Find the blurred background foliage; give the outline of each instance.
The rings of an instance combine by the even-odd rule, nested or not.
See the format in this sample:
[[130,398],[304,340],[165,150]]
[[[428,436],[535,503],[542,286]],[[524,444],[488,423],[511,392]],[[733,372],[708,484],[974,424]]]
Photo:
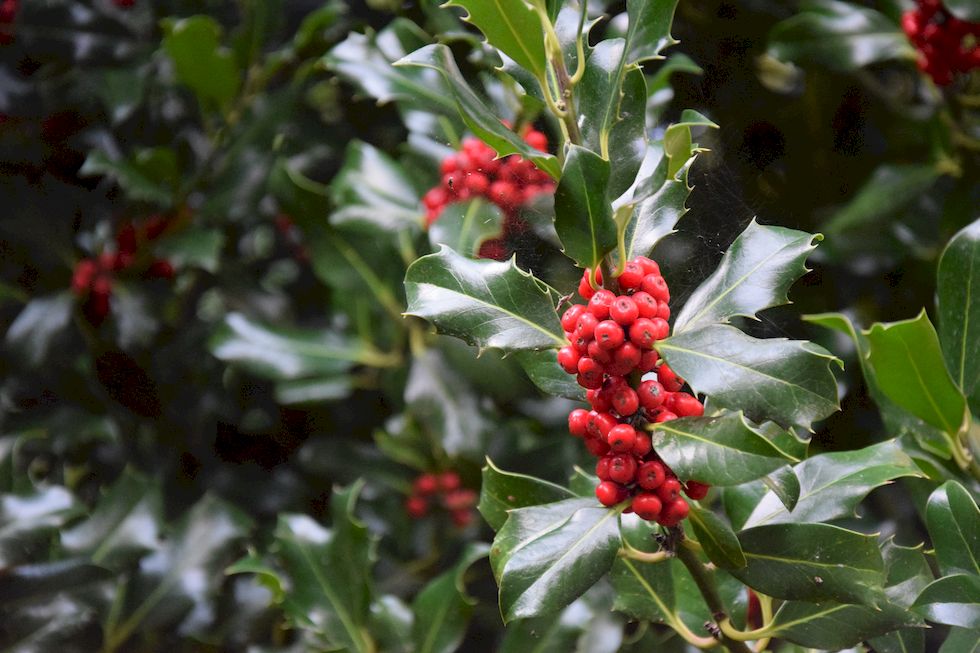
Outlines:
[[[552,623],[500,627],[491,574],[473,551],[490,533],[479,517],[460,529],[442,512],[412,522],[402,506],[418,473],[456,471],[467,488],[477,489],[485,454],[503,466],[563,483],[584,454],[562,432],[567,402],[543,397],[517,363],[429,334],[423,325],[402,318],[404,267],[432,247],[423,225],[422,194],[439,181],[438,161],[458,145],[464,125],[441,105],[439,77],[388,65],[434,38],[447,42],[502,115],[531,120],[541,108],[491,72],[498,61],[471,29],[434,2],[282,0],[196,1],[31,0],[22,2],[0,52],[0,316],[4,335],[0,373],[0,649],[17,651],[454,650],[512,650],[537,628],[548,628],[551,650],[648,650],[654,631],[632,631],[605,610],[601,586]],[[659,135],[689,107],[721,126],[696,134],[703,151],[691,173],[690,212],[657,252],[678,304],[711,271],[735,235],[752,219],[826,235],[789,307],[768,311],[754,329],[765,335],[808,336],[845,355],[851,345],[797,319],[799,312],[845,311],[861,326],[933,310],[937,256],[951,235],[976,218],[980,200],[978,79],[940,88],[919,72],[898,22],[906,2],[876,1],[681,0],[666,61],[646,63],[648,129]],[[813,450],[854,449],[883,439],[883,427],[852,353],[841,381],[845,409],[817,430]],[[509,242],[520,262],[565,291],[574,281],[558,264],[545,205],[527,233]],[[924,498],[912,479],[871,497],[882,529],[913,545],[925,535],[910,497]],[[112,284],[107,315],[93,320],[92,289],[70,289],[82,260],[96,261]],[[625,2],[592,2],[591,12],[607,15],[594,34],[616,34]],[[130,228],[138,234],[134,263],[107,260],[123,251]],[[455,611],[445,632],[431,625],[433,604]],[[350,591],[335,602],[320,584]],[[150,274],[155,261],[168,261],[172,270]],[[418,647],[432,631],[439,645]]]

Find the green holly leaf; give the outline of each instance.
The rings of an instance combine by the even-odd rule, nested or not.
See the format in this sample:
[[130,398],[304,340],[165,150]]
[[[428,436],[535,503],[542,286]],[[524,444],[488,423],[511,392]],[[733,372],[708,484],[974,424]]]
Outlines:
[[160,238],[155,246],[154,251],[159,257],[167,260],[179,269],[185,268],[196,267],[211,273],[216,273],[220,265],[222,251],[225,244],[225,233],[219,229],[208,229],[193,225],[174,233],[167,234]]
[[718,128],[718,125],[696,111],[685,109],[681,115],[681,120],[668,126],[664,134],[663,143],[664,151],[669,163],[667,170],[667,176],[673,178],[684,166],[699,149],[693,142],[692,128]]
[[141,561],[139,573],[118,590],[126,600],[117,620],[106,629],[105,648],[116,651],[134,635],[149,629],[173,627],[194,609],[203,609],[216,597],[225,578],[224,572],[251,526],[250,519],[236,509],[211,496],[207,495],[191,508],[162,547]]
[[362,92],[382,104],[394,101],[407,108],[431,111],[449,116],[456,116],[456,110],[450,90],[442,77],[435,71],[422,68],[394,67],[393,63],[407,54],[430,43],[430,37],[410,20],[400,17],[394,19],[386,28],[376,34],[364,34],[352,33],[323,57],[323,64],[352,84]]
[[62,653],[86,653],[100,648],[102,643],[99,637],[98,618],[87,601],[64,594],[60,594],[41,601],[21,605],[5,603],[0,609],[0,621],[5,625],[0,632],[0,645],[6,650],[18,653],[48,653],[53,650]]
[[92,514],[85,520],[64,531],[61,536],[62,547],[69,556],[85,556],[94,563],[113,569],[121,569],[159,547],[162,518],[162,499],[159,484],[127,469],[98,502]]
[[915,53],[899,26],[883,14],[869,8],[837,0],[806,0],[801,6],[799,13],[779,23],[770,31],[768,53],[779,60],[821,65],[840,71],[851,71],[872,63],[893,59],[914,59]]
[[625,58],[628,64],[661,58],[660,51],[678,42],[669,34],[678,0],[627,0],[627,11],[629,20],[626,41],[628,45]]
[[948,481],[933,492],[928,501],[926,508],[926,521],[940,567],[944,574],[963,573],[980,575],[980,510],[968,491],[956,481]]
[[725,253],[717,269],[689,297],[674,321],[674,333],[681,333],[707,324],[728,322],[734,316],[753,317],[763,309],[788,303],[787,293],[791,285],[806,272],[805,261],[822,236],[786,228],[760,225],[753,219]]
[[957,385],[970,400],[976,411],[980,413],[980,352],[976,346],[980,339],[980,219],[960,231],[949,241],[940,258],[937,275],[939,337],[947,367]]
[[365,627],[368,617],[371,594],[370,573],[374,544],[366,528],[354,519],[353,511],[360,484],[343,491],[336,491],[331,500],[333,527],[326,530],[306,515],[281,515],[275,531],[275,544],[277,556],[292,583],[282,602],[283,611],[294,624],[314,632],[322,647],[343,648],[360,653],[375,650]]
[[799,480],[790,464],[778,469],[764,478],[762,480],[765,486],[769,488],[787,510],[793,510],[799,500],[801,489]]
[[416,230],[422,223],[422,212],[419,201],[419,194],[403,167],[382,151],[364,142],[355,140],[348,145],[342,167],[329,185],[330,200],[337,209],[330,214],[330,222],[336,226],[373,227],[388,233],[397,233],[407,229]]
[[568,499],[563,501],[511,511],[505,524],[497,534],[491,550],[491,564],[498,582],[500,609],[505,622],[557,612],[568,605],[596,583],[609,569],[616,557],[619,546],[618,510],[597,506],[594,499]]
[[856,350],[856,355],[862,370],[865,381],[884,422],[887,432],[895,436],[909,434],[926,450],[947,459],[951,457],[950,440],[942,431],[928,424],[897,405],[881,391],[873,369],[868,360],[869,345],[866,336],[855,328],[847,316],[839,313],[824,314],[803,316],[804,320],[841,333],[850,338]]
[[368,629],[378,644],[379,650],[392,653],[414,653],[411,633],[414,617],[410,608],[398,597],[391,595],[385,595],[376,599],[371,605]]
[[973,574],[955,574],[938,579],[926,587],[916,599],[911,609],[932,622],[972,629],[980,629],[980,576]]
[[477,261],[465,258],[447,247],[442,247],[439,252],[420,258],[409,267],[405,279],[408,306],[406,313],[427,319],[434,323],[439,332],[458,337],[481,348],[496,348],[506,351],[549,349],[564,346],[567,342],[555,309],[554,299],[548,287],[533,276],[519,269],[513,259],[507,262]]
[[939,653],[960,653],[965,652],[974,653],[980,649],[980,630],[955,627],[951,627],[948,636],[939,650]]
[[742,409],[750,419],[760,422],[769,419],[783,425],[798,425],[809,429],[813,421],[825,418],[839,409],[836,383],[829,364],[838,360],[823,349],[809,342],[780,339],[755,339],[728,325],[710,325],[694,331],[672,336],[658,344],[658,350],[677,374],[685,378],[696,392],[708,394],[717,405],[735,409]]
[[489,547],[482,543],[473,543],[466,548],[453,568],[432,580],[419,592],[412,605],[415,618],[412,627],[412,637],[416,653],[451,653],[457,650],[464,637],[476,600],[467,594],[463,575],[477,561],[487,556]]
[[775,598],[818,602],[824,600],[874,606],[883,599],[884,565],[875,537],[824,524],[785,523],[759,526],[741,531],[739,537],[747,563],[745,567],[730,572],[750,587]]
[[726,413],[717,417],[702,417],[684,418],[654,425],[653,438],[658,455],[682,478],[696,480],[713,485],[724,486],[737,485],[760,478],[786,465],[788,457],[759,432],[748,424],[741,413]]
[[555,351],[549,349],[540,351],[525,351],[517,352],[516,358],[523,368],[532,382],[545,393],[578,401],[585,401],[585,389],[577,383],[576,378],[564,371],[557,363]]
[[232,52],[221,45],[222,26],[210,16],[199,15],[181,19],[164,19],[163,49],[173,64],[178,80],[192,89],[204,106],[227,107],[236,96],[240,87],[241,75]]
[[971,0],[944,0],[943,5],[950,13],[961,20],[975,23],[980,22],[980,6]]
[[[649,256],[658,242],[663,238],[675,232],[676,223],[687,213],[686,201],[692,189],[688,184],[688,173],[691,165],[685,166],[676,177],[666,177],[668,159],[661,156],[655,169],[650,175],[645,176],[642,167],[638,177],[643,177],[635,187],[630,202],[634,204],[631,217],[625,231],[624,239],[627,261],[639,255]],[[648,165],[645,159],[644,168]]]
[[408,412],[424,427],[431,441],[435,441],[451,456],[465,455],[476,459],[486,450],[485,439],[490,432],[491,426],[480,407],[478,398],[471,388],[447,362],[439,351],[430,349],[414,357],[405,387],[404,397]]
[[213,335],[209,343],[212,354],[220,360],[239,367],[257,376],[275,381],[280,398],[304,400],[312,396],[321,399],[343,397],[350,391],[346,375],[356,363],[383,362],[384,355],[368,350],[334,331],[271,327],[251,320],[242,314],[230,313],[225,318],[225,322]]
[[747,566],[747,561],[741,547],[737,536],[728,524],[711,511],[692,506],[689,516],[689,523],[697,539],[709,560],[724,569],[739,569]]
[[520,137],[501,123],[491,105],[476,94],[462,75],[449,48],[441,44],[432,44],[424,47],[402,58],[395,65],[401,67],[420,67],[435,70],[441,74],[449,87],[450,95],[453,99],[461,117],[472,132],[496,151],[499,156],[517,154],[529,160],[556,179],[560,177],[560,169],[556,158],[530,146]]
[[564,253],[583,268],[595,268],[605,255],[615,247],[617,242],[617,230],[612,218],[612,210],[608,194],[610,164],[597,154],[585,148],[573,144],[569,147],[561,178],[555,192],[555,229],[562,243]]
[[59,340],[64,337],[71,323],[75,305],[75,298],[68,290],[57,293],[33,298],[27,303],[7,329],[4,339],[4,347],[12,356],[20,358],[30,368],[35,368],[43,364],[48,358],[49,353]]
[[432,224],[428,230],[430,243],[435,247],[443,245],[468,257],[476,257],[483,243],[490,239],[501,237],[503,232],[503,213],[495,204],[481,199],[474,199],[448,205],[442,211],[437,221]]
[[54,485],[25,494],[0,494],[0,569],[35,561],[45,555],[60,528],[81,513],[80,507],[72,495],[62,486]]
[[543,78],[548,68],[541,22],[533,9],[523,0],[452,0],[443,6],[464,8],[469,15],[463,19],[476,26],[485,36],[489,44],[500,50],[539,79]]
[[916,318],[887,324],[876,323],[864,333],[869,343],[868,359],[882,392],[899,406],[928,423],[952,436],[959,432],[968,416],[965,398],[953,381],[945,365],[937,334],[924,310]]
[[789,511],[773,493],[764,496],[746,522],[746,527],[769,523],[800,522],[822,522],[851,517],[860,501],[875,488],[888,484],[896,478],[923,476],[914,462],[894,439],[862,449],[816,455],[796,465],[793,470],[800,483],[800,494],[794,510]]
[[565,488],[549,482],[526,475],[502,471],[488,457],[483,468],[480,498],[478,510],[492,528],[497,532],[503,526],[507,519],[508,512],[512,510],[574,498],[574,494]]
[[608,194],[611,199],[617,197],[631,186],[640,168],[648,146],[646,131],[646,107],[647,97],[646,78],[641,70],[635,69],[625,71],[622,83],[622,96],[617,111],[616,119],[610,128],[608,138],[610,151],[617,155],[610,157],[611,170]]
[[167,207],[171,205],[174,198],[172,189],[168,188],[146,170],[142,169],[132,161],[124,158],[112,160],[106,154],[98,150],[92,150],[88,155],[78,173],[80,177],[106,176],[114,180],[125,193],[128,198],[135,201],[144,201],[154,203],[162,207]]

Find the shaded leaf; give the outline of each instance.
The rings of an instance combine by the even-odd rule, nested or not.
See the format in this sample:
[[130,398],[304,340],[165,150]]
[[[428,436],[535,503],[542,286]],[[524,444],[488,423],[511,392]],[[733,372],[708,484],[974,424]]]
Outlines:
[[562,176],[555,192],[555,228],[563,247],[564,254],[573,259],[580,267],[594,269],[604,256],[616,246],[617,232],[608,195],[610,164],[597,154],[577,145],[572,144],[569,148],[562,172]]
[[975,23],[980,22],[980,6],[971,0],[944,0],[943,5],[949,12],[959,19]]
[[415,644],[415,653],[451,653],[456,650],[462,641],[476,600],[467,594],[463,577],[470,566],[487,555],[488,547],[481,543],[469,545],[453,568],[437,577],[425,586],[416,597],[412,606],[415,617],[412,629],[412,638]]
[[574,497],[573,493],[565,488],[546,481],[522,474],[507,472],[497,468],[488,457],[483,468],[480,498],[478,509],[483,517],[495,531],[502,527],[510,510],[555,502]]
[[557,363],[555,351],[550,349],[538,351],[518,351],[515,357],[524,369],[531,381],[540,389],[548,394],[563,397],[574,400],[585,401],[585,389],[578,384],[574,376],[568,374]]
[[627,44],[626,61],[629,64],[660,58],[660,51],[678,42],[669,34],[678,0],[627,0],[627,11],[629,19],[628,32],[626,39]]
[[79,514],[80,508],[74,498],[63,486],[50,486],[24,495],[6,494],[0,496],[0,568],[13,566],[29,562],[47,548],[57,529]]
[[173,200],[173,195],[171,191],[151,177],[132,162],[124,159],[111,160],[105,153],[94,149],[89,154],[78,173],[81,177],[92,176],[107,176],[113,179],[124,191],[131,200],[152,202],[162,206],[169,206]]
[[[627,261],[638,256],[649,256],[657,243],[664,237],[674,233],[674,227],[687,211],[685,203],[691,191],[687,178],[689,166],[683,168],[677,176],[660,180],[660,174],[666,174],[666,159],[660,159],[664,164],[658,166],[649,176],[649,181],[638,185],[631,200],[636,202],[631,219],[627,226],[624,237]],[[658,184],[657,189],[649,194],[647,189]]]
[[49,352],[71,323],[74,306],[74,299],[70,292],[61,292],[56,294],[39,297],[30,300],[9,326],[4,337],[5,348],[13,355],[22,358],[28,367],[37,367],[46,360]]
[[[370,226],[379,228],[387,232],[396,232],[406,229],[416,229],[422,224],[422,212],[419,201],[419,195],[402,166],[386,154],[369,144],[355,140],[349,144],[345,153],[343,165],[331,182],[329,188],[330,197],[336,209],[330,216],[330,220],[334,225]],[[309,187],[312,182],[307,181],[305,185]]]
[[192,89],[205,105],[225,106],[233,100],[240,86],[240,74],[232,52],[221,45],[222,27],[210,16],[199,15],[177,20],[168,19],[163,22],[164,31],[163,48],[173,63],[178,80]]
[[946,246],[939,261],[937,277],[939,337],[947,367],[954,381],[971,401],[976,411],[980,413],[980,349],[975,344],[980,341],[980,219],[957,233]]
[[[908,164],[903,165],[885,164],[878,167],[850,201],[835,213],[825,222],[824,231],[828,234],[835,235],[853,229],[864,227],[878,229],[880,221],[890,219],[914,199],[920,196],[930,188],[939,176],[939,172],[934,165]],[[832,238],[828,243],[834,244],[838,239]]]
[[746,522],[747,527],[768,523],[805,522],[821,522],[850,517],[861,500],[876,487],[890,483],[893,479],[903,477],[920,477],[921,473],[913,461],[894,439],[862,449],[822,454],[811,457],[795,466],[794,471],[800,483],[800,494],[794,509],[790,512],[774,494],[766,494]]
[[731,326],[711,325],[692,332],[672,336],[658,344],[658,350],[677,374],[685,378],[695,391],[709,395],[713,402],[725,407],[744,410],[747,416],[755,421],[770,419],[783,425],[798,425],[809,429],[812,422],[826,417],[839,409],[836,383],[829,364],[837,360],[824,350],[809,342],[780,339],[758,339],[748,336]]
[[786,456],[749,425],[740,413],[727,413],[717,417],[700,417],[684,418],[654,425],[654,445],[658,454],[680,477],[720,486],[737,485],[760,478],[785,465],[787,460]]
[[825,524],[786,523],[759,526],[739,532],[739,537],[748,565],[731,573],[754,589],[776,598],[809,601],[831,600],[843,603],[854,603],[874,606],[882,600],[884,564],[875,537]]
[[23,565],[3,570],[0,580],[0,601],[8,604],[20,601],[30,601],[49,600],[52,595],[70,591],[89,584],[112,577],[112,572],[105,568],[91,563],[84,559],[67,559],[50,562]]
[[966,399],[953,382],[946,368],[936,333],[924,310],[916,318],[887,324],[875,323],[865,334],[869,344],[868,360],[875,373],[878,386],[886,396],[902,408],[952,436],[959,432],[967,416]]
[[980,510],[968,491],[956,481],[949,481],[934,491],[929,498],[925,513],[926,521],[940,567],[945,574],[963,573],[980,575]]
[[724,569],[738,569],[746,566],[747,562],[736,535],[729,525],[711,511],[692,506],[689,516],[689,522],[697,538],[709,560]]
[[828,602],[811,603],[794,601],[785,603],[776,614],[772,626],[773,635],[803,646],[825,650],[838,650],[856,645],[875,636],[904,627],[919,625],[919,621],[904,608],[886,602],[877,609],[862,606]]
[[688,299],[674,321],[674,333],[680,333],[706,324],[727,322],[734,316],[754,317],[761,310],[790,302],[787,295],[790,286],[807,271],[804,262],[822,236],[780,227],[760,225],[753,219],[724,254],[716,271],[698,286]]
[[494,204],[478,198],[469,201],[450,204],[443,209],[438,218],[429,228],[429,239],[434,247],[444,245],[465,256],[476,258],[483,243],[490,239],[501,237],[503,232],[503,212]]
[[768,53],[780,60],[823,65],[839,71],[849,71],[875,62],[899,58],[914,59],[914,52],[900,28],[886,16],[872,9],[837,0],[807,0],[802,3],[800,12],[778,24],[770,31]]
[[192,226],[161,238],[154,248],[156,254],[162,258],[166,259],[179,268],[196,267],[214,273],[218,270],[222,250],[225,244],[225,235],[220,229],[208,229]]
[[530,274],[519,269],[514,260],[508,262],[474,261],[461,256],[447,247],[442,247],[439,252],[420,258],[409,267],[405,279],[408,307],[406,313],[431,320],[440,332],[458,337],[481,348],[491,347],[509,351],[525,349],[545,349],[563,346],[567,342],[556,312],[552,296],[547,287]]

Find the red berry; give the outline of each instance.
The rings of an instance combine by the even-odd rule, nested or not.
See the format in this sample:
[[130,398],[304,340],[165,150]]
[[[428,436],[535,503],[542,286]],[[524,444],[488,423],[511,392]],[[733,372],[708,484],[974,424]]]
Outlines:
[[627,385],[624,386],[616,389],[611,398],[611,402],[614,408],[619,415],[625,417],[632,415],[639,409],[639,400],[636,391]]
[[665,321],[669,320],[671,313],[669,306],[666,302],[658,302],[657,307],[657,312],[656,317],[657,317]]
[[589,301],[588,310],[600,320],[608,319],[610,307],[617,297],[610,291],[605,289],[601,289],[596,292]]
[[651,380],[647,380],[640,383],[637,391],[639,402],[645,410],[652,411],[658,409],[664,403],[665,397],[665,391],[662,385],[657,381]]
[[439,482],[436,476],[430,473],[425,473],[416,478],[413,484],[413,489],[415,493],[421,496],[428,496],[433,494],[439,489]]
[[521,193],[512,183],[504,181],[496,181],[490,184],[488,191],[488,195],[492,201],[505,208],[512,208],[520,203]]
[[87,291],[94,280],[97,270],[97,266],[94,260],[88,259],[84,259],[76,262],[71,282],[71,288],[73,292],[80,295]]
[[641,349],[648,350],[653,349],[656,342],[659,331],[659,327],[651,320],[646,318],[638,318],[629,329],[629,335],[631,342]]
[[570,374],[576,374],[578,371],[577,366],[581,356],[579,352],[572,346],[566,346],[559,349],[557,356],[557,361],[564,371]]
[[471,172],[466,175],[465,181],[467,186],[474,195],[484,195],[488,190],[490,183],[486,175],[478,172]]
[[450,516],[454,525],[459,528],[464,528],[473,522],[473,512],[469,509],[459,509],[451,511]]
[[150,278],[171,279],[175,276],[175,271],[171,263],[164,259],[160,259],[153,262],[146,271],[146,276]]
[[466,488],[460,488],[449,492],[445,495],[442,502],[445,508],[449,510],[461,510],[471,508],[477,502],[477,496],[474,490]]
[[456,490],[460,488],[461,481],[458,473],[451,471],[446,471],[441,474],[438,479],[440,489],[445,492],[448,492]]
[[621,453],[626,453],[631,451],[634,447],[636,440],[636,432],[634,428],[628,424],[618,424],[609,431],[606,437],[607,442],[612,450]]
[[633,482],[637,467],[636,461],[632,455],[616,455],[605,459],[609,460],[608,469],[609,480],[625,485],[629,484]]
[[643,267],[638,262],[630,261],[624,267],[623,273],[618,277],[618,283],[622,291],[633,290],[640,288],[645,274]]
[[639,308],[632,298],[625,296],[619,296],[614,301],[609,308],[610,317],[618,323],[625,326],[632,324],[639,316]]
[[428,511],[428,503],[422,496],[413,496],[406,497],[405,505],[406,513],[413,519],[419,519],[425,516]]
[[644,271],[645,275],[652,274],[660,275],[660,267],[654,260],[641,256],[633,259],[640,264]]
[[[596,335],[596,340],[590,341],[587,347],[587,355],[595,360],[604,366],[612,362],[611,352],[606,349],[604,349],[600,340],[598,340],[598,335]],[[596,333],[598,334],[598,326]]]
[[531,130],[525,137],[525,142],[532,147],[541,151],[546,152],[548,149],[548,140],[545,134],[536,130]]
[[574,331],[577,325],[579,317],[587,310],[586,306],[579,304],[574,304],[567,309],[563,314],[561,318],[561,323],[564,331],[569,332]]
[[666,320],[659,317],[650,318],[650,322],[653,324],[654,338],[658,341],[667,338],[669,334],[669,325]]
[[654,490],[660,487],[667,478],[665,465],[658,461],[648,461],[639,466],[636,477],[636,482],[643,488],[649,490]]
[[669,302],[670,296],[668,287],[663,277],[656,274],[648,274],[644,279],[642,287],[643,291],[649,294],[655,299],[659,301]]
[[689,515],[689,507],[686,501],[682,498],[678,497],[672,501],[665,501],[658,521],[662,525],[666,527],[674,527]]
[[604,412],[591,411],[588,415],[587,426],[587,431],[588,435],[599,438],[605,439],[608,434],[618,423],[615,417],[608,413]]
[[607,392],[603,389],[591,389],[587,391],[586,396],[587,400],[595,411],[600,412],[607,412],[613,407]]
[[624,375],[629,373],[639,365],[643,355],[640,349],[630,342],[625,342],[612,352],[613,363],[611,368],[616,373]]
[[[594,336],[595,340],[602,349],[609,350],[615,349],[624,343],[625,335],[622,327],[616,321],[610,320],[603,320],[594,328]],[[597,293],[596,297],[600,296]]]
[[589,416],[589,412],[582,408],[573,410],[569,413],[568,420],[568,427],[570,434],[576,437],[586,437]]
[[643,352],[641,360],[637,367],[642,372],[647,372],[653,370],[656,366],[659,359],[659,355],[657,351],[653,350]]
[[610,465],[613,457],[609,456],[605,456],[598,459],[595,468],[595,473],[598,478],[603,481],[611,480],[610,473]]
[[704,498],[711,486],[697,481],[687,481],[685,488],[685,494],[693,500],[700,500]]
[[635,496],[632,501],[632,509],[640,518],[649,521],[656,520],[661,513],[662,505],[661,499],[654,494],[644,492]]
[[586,437],[585,442],[586,449],[593,455],[599,457],[607,455],[610,451],[610,448],[607,442],[603,439],[599,437]]
[[678,419],[678,416],[674,413],[669,411],[663,410],[658,414],[654,420],[655,423],[662,423]]
[[642,460],[652,449],[652,442],[650,436],[646,433],[637,430],[636,444],[634,445],[633,454]]
[[658,304],[656,299],[646,292],[638,292],[631,297],[638,308],[638,317],[651,318],[658,316]]
[[704,408],[703,404],[690,394],[679,392],[672,395],[670,410],[680,417],[697,416],[701,416],[704,412]]
[[595,328],[599,324],[599,320],[590,312],[583,312],[579,318],[576,325],[575,335],[579,337],[585,337],[591,339],[594,335]]
[[656,490],[658,495],[664,503],[674,500],[680,496],[681,488],[681,483],[675,478],[671,477],[665,479]]
[[627,493],[625,488],[618,484],[612,481],[603,481],[595,488],[596,496],[602,505],[609,507],[613,506],[625,500]]
[[683,380],[665,363],[660,366],[657,373],[659,381],[668,392],[678,392],[683,386]]
[[586,357],[582,357],[578,363],[578,381],[581,386],[590,389],[600,388],[602,384],[604,371],[601,365],[593,359]]

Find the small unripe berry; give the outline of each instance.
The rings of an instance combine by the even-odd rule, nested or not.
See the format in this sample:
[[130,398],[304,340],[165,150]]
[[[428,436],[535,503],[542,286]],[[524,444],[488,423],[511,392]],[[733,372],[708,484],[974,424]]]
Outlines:
[[612,481],[602,481],[596,488],[596,497],[602,505],[609,507],[613,506],[625,500],[627,493],[625,488],[618,484]]
[[584,409],[579,408],[571,411],[568,417],[568,427],[570,434],[576,437],[586,437],[589,417],[589,412]]
[[652,493],[643,492],[635,496],[632,501],[632,509],[640,518],[649,521],[655,520],[659,517],[662,507],[662,503],[659,497]]
[[612,450],[621,453],[626,453],[633,450],[636,440],[636,432],[634,428],[628,424],[619,424],[610,430],[607,436],[607,442]]
[[649,490],[655,490],[661,486],[667,478],[665,465],[658,461],[649,461],[643,463],[638,469],[636,477],[636,482],[643,488]]

